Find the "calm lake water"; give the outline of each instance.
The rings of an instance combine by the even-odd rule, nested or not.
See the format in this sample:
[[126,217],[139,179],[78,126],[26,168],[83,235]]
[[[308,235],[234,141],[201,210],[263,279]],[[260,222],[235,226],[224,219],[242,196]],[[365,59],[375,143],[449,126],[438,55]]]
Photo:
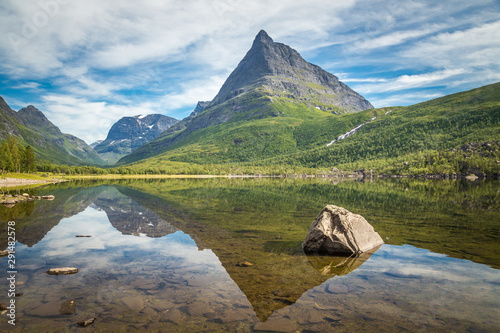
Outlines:
[[[266,331],[291,332],[499,332],[500,328],[500,190],[498,181],[476,182],[393,179],[370,182],[343,181],[338,183],[325,179],[165,179],[82,182],[65,183],[29,190],[34,195],[54,195],[56,200],[31,202],[8,208],[0,205],[0,248],[7,248],[7,221],[16,221],[17,292],[24,294],[16,299],[16,326],[7,324],[7,315],[2,313],[0,330],[26,332],[94,331],[99,332],[243,332]],[[309,226],[321,209],[328,204],[342,206],[365,217],[387,243],[358,258],[305,256],[300,247]],[[8,304],[7,258],[0,258],[0,303]],[[45,273],[49,268],[76,266],[80,271],[75,275],[52,276]],[[96,321],[85,329],[74,323],[96,316]],[[73,314],[60,314],[72,300],[77,305]]]

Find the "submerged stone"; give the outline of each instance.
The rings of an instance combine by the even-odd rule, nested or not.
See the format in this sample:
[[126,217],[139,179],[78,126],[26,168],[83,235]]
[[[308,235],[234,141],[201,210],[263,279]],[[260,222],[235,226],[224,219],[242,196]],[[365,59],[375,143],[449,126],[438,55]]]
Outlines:
[[94,322],[96,318],[94,317],[93,317],[89,319],[84,321],[77,322],[76,324],[80,326],[85,327],[90,325]]
[[352,213],[344,208],[331,205],[327,205],[318,215],[311,225],[305,240],[302,246],[304,251],[309,254],[323,253],[330,254],[339,254],[348,255],[362,253],[374,248],[384,243],[382,239],[370,224],[360,215]]
[[57,316],[61,313],[59,311],[61,306],[60,301],[52,301],[43,304],[28,312],[30,316],[47,317],[53,316]]
[[144,301],[141,295],[136,295],[134,296],[128,296],[121,299],[122,302],[131,310],[137,312],[141,311],[144,307]]
[[253,266],[253,264],[249,262],[248,262],[244,261],[246,262],[241,262],[236,264],[236,266],[241,267],[248,267]]
[[61,304],[59,311],[60,314],[65,315],[69,315],[75,313],[76,309],[76,301],[73,299],[69,299],[71,300],[67,300]]
[[71,267],[66,267],[62,268],[54,268],[47,271],[46,272],[47,274],[52,275],[65,275],[74,274],[78,273],[79,270],[77,268]]

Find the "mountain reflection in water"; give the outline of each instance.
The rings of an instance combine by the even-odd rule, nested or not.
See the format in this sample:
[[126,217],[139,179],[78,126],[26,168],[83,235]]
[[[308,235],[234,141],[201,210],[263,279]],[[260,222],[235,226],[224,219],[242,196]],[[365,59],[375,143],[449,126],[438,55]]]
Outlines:
[[[15,220],[18,242],[17,249],[19,289],[25,294],[17,299],[18,319],[17,331],[76,329],[76,321],[97,317],[92,328],[98,331],[170,330],[189,331],[294,331],[303,329],[321,332],[333,329],[342,331],[407,329],[413,331],[422,327],[445,331],[452,328],[492,330],[499,327],[498,270],[483,265],[407,245],[390,245],[396,224],[403,235],[427,223],[421,220],[412,225],[409,219],[396,223],[397,214],[389,211],[385,228],[382,222],[373,223],[377,231],[388,240],[386,245],[356,258],[305,256],[300,249],[300,242],[319,209],[308,206],[320,195],[325,203],[334,203],[329,191],[333,185],[324,182],[254,183],[250,182],[173,180],[156,182],[119,182],[107,184],[88,184],[84,187],[59,185],[40,190],[57,196],[53,202],[37,202],[16,217],[4,208],[0,208],[1,220]],[[336,190],[346,191],[347,197],[352,197],[353,187],[365,201],[358,201],[362,209],[376,217],[381,212],[371,210],[370,193],[374,189],[348,185],[344,189],[337,184]],[[78,266],[80,273],[69,276],[50,276],[44,273],[48,268]],[[488,260],[493,267],[497,265],[495,253],[474,251],[479,263]],[[77,311],[71,315],[60,315],[61,303],[75,299]],[[241,267],[240,262],[251,262],[249,267]],[[92,237],[79,238],[75,235],[88,235]],[[432,249],[443,245],[429,244]],[[6,304],[7,299],[0,297],[0,302]]]

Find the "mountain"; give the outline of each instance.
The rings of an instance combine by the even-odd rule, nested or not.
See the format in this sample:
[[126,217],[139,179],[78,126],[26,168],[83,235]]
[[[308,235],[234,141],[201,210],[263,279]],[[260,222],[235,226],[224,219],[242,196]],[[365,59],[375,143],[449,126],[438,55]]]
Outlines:
[[19,143],[26,145],[30,145],[39,159],[52,163],[73,165],[106,164],[92,148],[91,148],[82,140],[72,135],[62,133],[59,128],[49,121],[41,111],[31,105],[22,109],[17,112],[11,109],[2,97],[0,97],[0,141],[4,140],[10,135],[17,137]]
[[[213,100],[208,105],[200,103],[190,116],[166,131],[156,139],[141,147],[119,161],[120,164],[129,163],[166,153],[175,150],[176,159],[192,162],[201,155],[224,152],[225,156],[218,155],[221,162],[238,160],[249,161],[253,159],[274,156],[280,151],[292,152],[297,150],[297,139],[293,133],[304,121],[321,121],[325,118],[374,108],[368,101],[340,81],[335,76],[304,60],[297,51],[284,44],[275,43],[263,29],[256,37],[249,51],[230,75]],[[187,160],[185,155],[192,155]]]
[[105,140],[95,145],[94,150],[104,159],[112,163],[116,162],[120,158],[130,153],[139,147],[153,140],[164,131],[179,122],[179,120],[159,114],[151,114],[149,115],[140,115],[133,117],[123,117],[111,127]]
[[258,87],[263,87],[269,97],[284,98],[293,101],[298,100],[315,107],[335,112],[358,111],[373,108],[371,104],[360,95],[338,80],[336,76],[304,60],[298,52],[286,45],[274,42],[265,31],[261,30],[256,37],[251,48],[236,68],[230,75],[210,105],[214,106]]
[[186,172],[206,174],[249,173],[277,174],[290,173],[322,173],[334,170],[359,170],[358,174],[376,174],[423,175],[427,174],[448,177],[473,174],[479,177],[486,175],[500,177],[500,106],[500,82],[405,107],[386,107],[336,116],[331,114],[320,118],[313,117],[294,123],[290,121],[290,127],[283,126],[283,122],[291,119],[272,118],[270,124],[264,119],[248,122],[246,126],[223,124],[204,129],[191,138],[181,140],[163,153],[132,164],[132,168],[138,170],[157,169],[163,172]]

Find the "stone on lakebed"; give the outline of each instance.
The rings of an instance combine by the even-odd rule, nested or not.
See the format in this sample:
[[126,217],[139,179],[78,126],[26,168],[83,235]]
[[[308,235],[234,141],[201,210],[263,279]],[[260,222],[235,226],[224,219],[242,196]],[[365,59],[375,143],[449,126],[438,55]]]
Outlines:
[[304,251],[308,254],[316,254],[347,255],[363,253],[371,249],[384,243],[382,239],[370,224],[360,215],[352,213],[344,208],[332,205],[327,205],[318,215],[311,225],[305,240],[302,246]]
[[62,268],[57,268],[49,269],[49,270],[45,272],[50,275],[65,275],[74,274],[78,273],[79,270],[77,268],[71,267],[64,267]]

